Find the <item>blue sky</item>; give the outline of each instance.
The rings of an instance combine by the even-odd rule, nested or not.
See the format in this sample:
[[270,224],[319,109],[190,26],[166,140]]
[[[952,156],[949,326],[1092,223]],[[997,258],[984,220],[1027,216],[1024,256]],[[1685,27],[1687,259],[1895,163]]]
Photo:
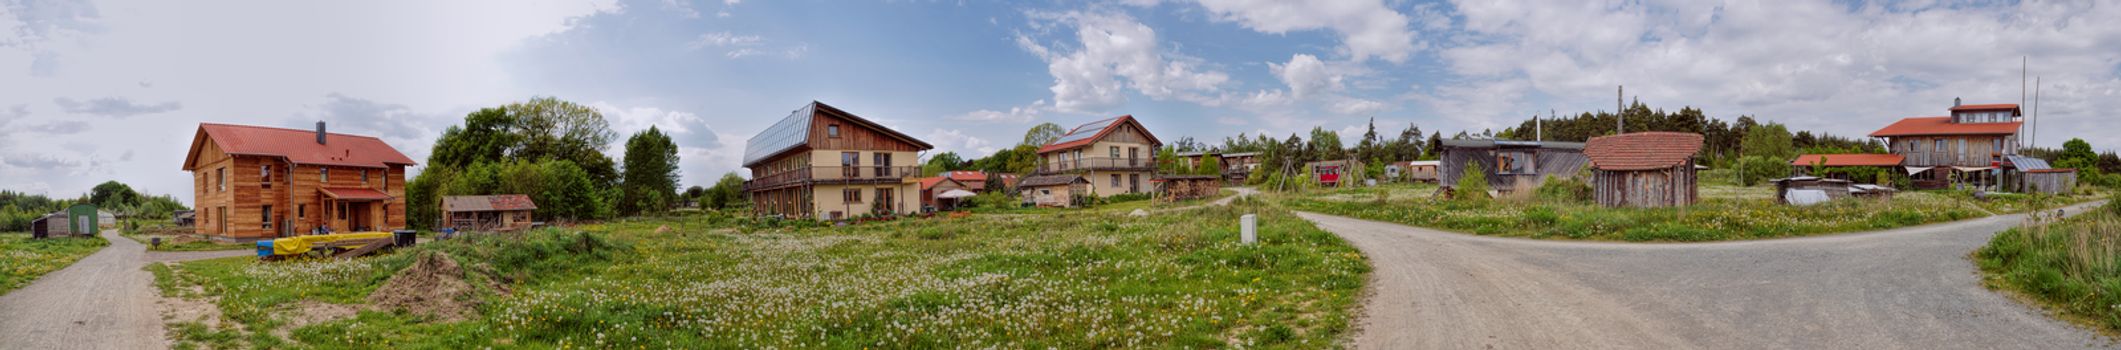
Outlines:
[[1858,136],[1903,117],[1942,114],[1955,96],[1974,102],[2018,102],[2020,57],[2029,56],[2043,82],[2041,146],[2080,136],[2107,150],[2121,142],[2103,111],[2121,109],[2121,8],[2109,2],[1824,1],[1564,0],[1422,1],[1352,0],[883,1],[655,0],[274,2],[253,1],[202,2],[0,0],[0,188],[71,196],[112,178],[152,192],[186,196],[190,176],[178,168],[192,130],[200,121],[302,127],[323,119],[337,131],[379,136],[416,159],[424,159],[435,137],[471,110],[549,95],[598,107],[623,134],[655,126],[672,131],[680,143],[684,184],[701,184],[738,167],[744,140],[806,101],[820,100],[898,128],[947,150],[975,156],[1013,145],[1035,123],[1073,124],[1132,113],[1166,141],[1188,136],[1212,143],[1239,133],[1285,136],[1319,126],[1353,135],[1372,117],[1387,133],[1414,123],[1431,132],[1496,128],[1551,109],[1570,112],[1611,109],[1615,84],[1655,108],[1700,107],[1718,119],[1749,115],[1803,129]]

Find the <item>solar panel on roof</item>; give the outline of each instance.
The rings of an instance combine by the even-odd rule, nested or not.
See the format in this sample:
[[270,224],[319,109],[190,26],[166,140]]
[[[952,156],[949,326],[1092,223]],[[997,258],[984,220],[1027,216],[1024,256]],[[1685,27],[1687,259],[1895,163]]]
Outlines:
[[744,164],[749,165],[772,155],[804,144],[807,140],[811,118],[814,114],[815,103],[809,103],[794,111],[788,116],[748,140],[746,146]]

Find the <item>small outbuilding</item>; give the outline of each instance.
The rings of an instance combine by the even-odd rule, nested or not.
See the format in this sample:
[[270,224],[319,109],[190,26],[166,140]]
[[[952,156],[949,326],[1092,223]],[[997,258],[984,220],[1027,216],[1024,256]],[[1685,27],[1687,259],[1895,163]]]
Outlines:
[[1037,206],[1058,207],[1073,207],[1077,201],[1089,199],[1088,189],[1090,184],[1088,180],[1079,175],[1069,174],[1054,174],[1052,175],[1039,175],[1027,177],[1020,181],[1018,186],[1024,202]]
[[511,194],[507,195],[446,196],[442,200],[441,210],[449,225],[460,230],[473,231],[513,231],[532,227],[534,223],[532,213],[538,208],[528,195]]
[[1604,207],[1664,207],[1689,205],[1699,200],[1694,156],[1702,147],[1705,138],[1701,134],[1674,132],[1639,132],[1592,138],[1586,145],[1583,152],[1589,159],[1593,175],[1592,183],[1595,201]]
[[[1839,199],[1847,198],[1856,193],[1848,180],[1822,178],[1809,176],[1799,176],[1780,179],[1770,180],[1776,187],[1776,200],[1777,204],[1794,205],[1811,205]],[[1865,188],[1865,192],[1874,192],[1873,188]]]
[[1503,193],[1537,188],[1549,177],[1573,179],[1580,173],[1588,161],[1583,152],[1583,143],[1476,139],[1441,140],[1438,182],[1447,189],[1452,187],[1469,167],[1476,167],[1487,179],[1491,188]]
[[190,227],[194,225],[196,221],[196,212],[192,210],[174,210],[171,217],[172,224],[181,227]]
[[1387,179],[1393,181],[1420,182],[1435,182],[1437,177],[1439,161],[1431,160],[1427,161],[1404,161],[1388,164],[1385,169]]

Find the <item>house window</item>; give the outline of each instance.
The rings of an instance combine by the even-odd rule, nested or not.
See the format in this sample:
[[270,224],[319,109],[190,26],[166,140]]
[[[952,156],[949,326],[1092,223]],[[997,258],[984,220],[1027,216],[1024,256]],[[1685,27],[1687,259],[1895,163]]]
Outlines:
[[337,213],[338,219],[342,220],[347,219],[347,213],[346,215],[347,207],[347,203],[339,203],[335,211]]
[[859,177],[859,154],[858,152],[842,152],[842,176],[846,178],[852,178]]
[[829,124],[827,129],[828,137],[832,137],[835,138],[840,137],[840,126],[837,124]]
[[1121,184],[1121,178],[1119,174],[1110,175],[1111,180],[1111,184],[1114,188],[1118,188]]
[[1946,152],[1948,148],[1948,143],[1944,140],[1935,140],[1934,145],[1933,152]]
[[1139,147],[1128,147],[1128,153],[1129,165],[1132,166],[1139,165],[1137,159],[1138,161]]
[[271,183],[271,174],[269,165],[261,165],[260,168],[261,184],[266,187],[270,187]]
[[1532,155],[1526,152],[1504,152],[1498,154],[1496,158],[1497,172],[1501,174],[1530,174],[1534,173],[1534,163]]
[[876,195],[875,198],[878,205],[875,209],[878,211],[892,211],[894,208],[893,194],[890,189],[883,188],[879,188],[875,190]]
[[861,203],[861,192],[857,189],[843,189],[843,200],[847,203]]
[[297,211],[297,218],[306,218],[306,204],[298,204]]
[[360,178],[362,183],[367,184],[369,180],[368,172],[365,168],[360,171]]
[[320,168],[320,183],[328,184],[329,178],[329,168]]
[[889,167],[892,162],[892,155],[885,152],[877,152],[873,154],[874,162],[877,176],[882,177],[887,177],[891,176],[891,170]]
[[1140,174],[1129,174],[1129,191],[1133,193],[1138,193],[1142,192],[1140,189]]
[[1120,158],[1120,147],[1116,146],[1110,146],[1109,148],[1110,158]]
[[273,223],[272,214],[273,213],[271,205],[263,205],[261,211],[261,216],[262,228],[270,229]]
[[226,168],[217,168],[215,175],[218,191],[225,192],[227,188],[226,181]]

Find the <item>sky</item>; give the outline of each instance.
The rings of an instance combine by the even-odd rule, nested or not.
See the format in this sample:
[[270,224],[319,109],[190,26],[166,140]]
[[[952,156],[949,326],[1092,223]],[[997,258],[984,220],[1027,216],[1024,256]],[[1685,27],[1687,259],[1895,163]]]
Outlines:
[[[2017,103],[2022,99],[2021,59],[2040,80],[2038,146],[2055,147],[2068,138],[2084,138],[2102,150],[2121,143],[2121,123],[2101,111],[2121,110],[2121,20],[2121,5],[2110,1],[1946,1],[1473,0],[1459,1],[1329,0],[1065,1],[773,0],[261,1],[0,0],[0,189],[74,197],[103,181],[118,180],[148,193],[189,197],[190,176],[180,166],[199,122],[306,128],[324,120],[332,131],[379,137],[416,160],[424,160],[439,133],[474,110],[548,95],[598,108],[622,136],[655,126],[672,134],[680,147],[682,184],[706,185],[725,172],[739,171],[745,140],[813,99],[867,117],[970,159],[1018,144],[1027,128],[1043,121],[1069,126],[1122,114],[1133,115],[1166,143],[1188,136],[1211,144],[1237,134],[1286,136],[1322,126],[1353,142],[1372,118],[1384,135],[1414,124],[1427,131],[1499,129],[1538,113],[1612,110],[1617,85],[1631,98],[1667,111],[1690,105],[1724,120],[1746,115],[1816,132],[1860,136],[1904,117],[1943,115],[1955,97],[1971,103]],[[619,157],[623,139],[606,150]]]

